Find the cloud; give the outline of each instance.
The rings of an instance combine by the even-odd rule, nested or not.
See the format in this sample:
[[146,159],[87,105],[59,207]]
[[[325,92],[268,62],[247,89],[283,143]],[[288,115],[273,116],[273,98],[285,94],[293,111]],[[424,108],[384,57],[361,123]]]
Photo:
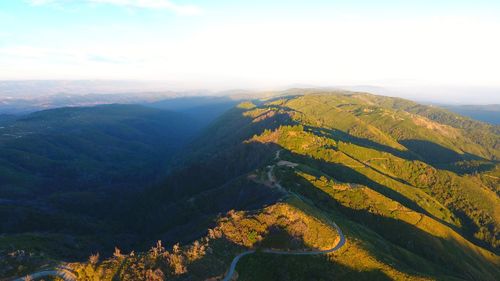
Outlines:
[[[82,2],[89,4],[104,4],[124,7],[135,8],[164,10],[168,10],[181,15],[196,15],[202,12],[201,8],[195,5],[185,5],[177,4],[169,0],[85,0]],[[50,4],[60,4],[75,2],[71,0],[29,0],[30,5],[38,6]]]
[[50,4],[54,2],[54,0],[29,0],[28,2],[32,5],[36,6]]
[[[109,49],[102,50],[85,48],[47,48],[23,45],[16,45],[18,46],[0,47],[0,56],[16,61],[24,61],[36,64],[40,62],[55,63],[53,62],[70,64],[95,63],[99,64],[95,66],[106,64],[133,64],[142,59],[138,55],[130,52],[130,50],[123,53],[117,52],[113,52]],[[131,58],[127,56],[134,56]]]

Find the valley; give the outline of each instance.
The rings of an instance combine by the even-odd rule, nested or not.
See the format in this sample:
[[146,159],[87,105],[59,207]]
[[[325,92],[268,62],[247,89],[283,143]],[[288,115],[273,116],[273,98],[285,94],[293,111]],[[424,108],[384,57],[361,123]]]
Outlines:
[[[123,110],[127,117],[118,127],[138,124],[129,112],[139,112],[141,124],[133,130],[147,130],[131,144],[131,151],[169,161],[163,162],[139,162],[140,158],[118,154],[110,160],[128,159],[123,164],[131,164],[130,170],[124,169],[118,177],[128,184],[111,187],[106,180],[100,188],[92,182],[92,188],[72,173],[66,177],[73,187],[62,193],[64,184],[37,190],[48,176],[38,169],[32,181],[14,181],[14,176],[5,179],[12,190],[2,188],[5,207],[10,205],[9,200],[24,200],[23,213],[47,205],[47,213],[39,216],[57,215],[53,199],[56,195],[71,203],[67,208],[91,208],[84,219],[78,217],[79,230],[68,224],[48,233],[36,225],[28,227],[23,223],[4,225],[0,246],[5,258],[0,267],[12,269],[3,272],[6,278],[17,277],[63,265],[73,271],[78,280],[497,280],[500,276],[500,206],[499,189],[500,127],[464,117],[443,109],[418,104],[407,100],[354,92],[307,89],[293,89],[228,105],[227,100],[220,100],[220,111],[205,110],[213,119],[196,127],[193,115],[164,113],[165,109],[115,105],[54,111],[63,121],[79,110],[103,110],[87,117]],[[34,129],[23,123],[12,127],[2,141],[0,151],[13,151],[13,141],[17,150],[28,151],[9,133],[28,138]],[[54,126],[70,133],[87,122],[100,134],[113,132],[114,123],[107,124],[104,130],[89,121]],[[12,155],[3,167],[13,174],[40,167],[19,165],[21,158]],[[131,171],[143,171],[144,167],[159,180],[146,183],[140,173],[134,183]],[[61,162],[69,152],[61,152],[61,156],[40,153],[42,145],[31,151]],[[113,208],[99,209],[96,202],[113,203]],[[117,168],[90,164],[97,171]],[[13,218],[11,207],[6,207],[4,218]],[[56,193],[47,200],[39,200],[51,190]],[[98,240],[89,233],[96,230],[103,233]],[[163,154],[152,148],[171,148]],[[149,145],[139,151],[137,141]],[[30,254],[13,254],[13,248]],[[50,130],[43,126],[43,139]],[[95,199],[96,194],[107,194],[102,198]],[[159,139],[150,139],[158,131]],[[96,178],[110,179],[108,174]],[[122,140],[128,133],[118,135]]]

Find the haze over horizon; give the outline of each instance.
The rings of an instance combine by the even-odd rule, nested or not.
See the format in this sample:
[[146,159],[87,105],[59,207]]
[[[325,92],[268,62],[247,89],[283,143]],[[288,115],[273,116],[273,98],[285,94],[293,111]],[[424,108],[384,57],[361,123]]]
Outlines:
[[[500,38],[494,35],[500,28],[500,3],[496,1],[376,1],[272,1],[214,1],[192,0],[188,1],[150,0],[32,0],[28,1],[3,1],[0,5],[0,66],[0,80],[51,79],[156,80],[169,81],[195,88],[215,89],[248,88],[274,88],[297,84],[318,86],[363,85],[392,88],[487,88],[497,93],[500,86],[496,66],[500,64]],[[475,93],[471,99],[490,101],[494,94]]]
[[368,85],[328,85],[298,84],[278,85],[271,87],[263,87],[258,85],[234,87],[213,87],[209,84],[202,83],[154,80],[0,80],[0,102],[6,102],[16,100],[35,99],[45,97],[65,95],[71,96],[86,95],[104,95],[123,94],[133,97],[160,96],[167,97],[170,92],[171,97],[188,96],[223,96],[246,93],[262,94],[300,88],[304,89],[309,88],[353,91],[358,92],[366,92],[379,95],[398,97],[424,103],[440,105],[491,105],[500,104],[500,87],[448,86],[416,85],[407,84],[389,86],[380,84]]

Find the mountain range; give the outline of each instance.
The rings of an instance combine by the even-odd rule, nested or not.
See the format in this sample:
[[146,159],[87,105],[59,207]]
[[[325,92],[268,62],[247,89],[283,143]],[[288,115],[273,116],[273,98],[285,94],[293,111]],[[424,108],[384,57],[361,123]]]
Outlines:
[[0,276],[8,278],[63,266],[79,280],[240,280],[500,280],[500,126],[471,119],[437,106],[422,105],[408,100],[356,92],[309,89],[292,89],[238,100],[222,98],[183,98],[145,104],[111,105],[49,109],[19,116],[5,115],[0,118],[0,256]]

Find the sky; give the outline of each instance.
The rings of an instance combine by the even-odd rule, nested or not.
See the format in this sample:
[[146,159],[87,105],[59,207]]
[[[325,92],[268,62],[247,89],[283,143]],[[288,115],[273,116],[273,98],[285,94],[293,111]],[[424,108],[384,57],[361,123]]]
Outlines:
[[274,87],[288,85],[312,85],[319,86],[352,85],[399,86],[410,85],[437,87],[473,87],[500,88],[500,1],[496,0],[405,0],[352,0],[348,1],[292,0],[282,1],[260,0],[16,0],[1,0],[0,5],[0,80],[35,79],[123,79],[181,81],[198,87],[217,88]]

